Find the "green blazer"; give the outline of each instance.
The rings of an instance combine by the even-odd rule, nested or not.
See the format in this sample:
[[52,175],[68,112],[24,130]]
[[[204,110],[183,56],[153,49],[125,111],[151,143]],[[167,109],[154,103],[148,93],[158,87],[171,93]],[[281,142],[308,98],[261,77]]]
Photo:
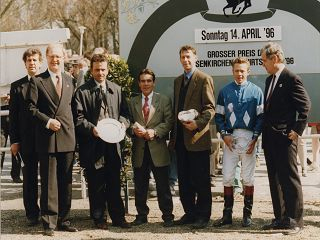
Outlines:
[[[168,97],[161,95],[155,92],[153,94],[148,121],[146,123],[143,116],[142,107],[142,98],[141,94],[131,99],[129,106],[131,126],[136,122],[143,126],[147,129],[154,129],[157,134],[156,138],[148,142],[149,147],[152,160],[155,166],[158,167],[168,166],[170,163],[170,157],[169,152],[166,141],[168,135],[173,125],[173,115],[171,101]],[[131,131],[133,143],[132,152],[132,161],[133,167],[137,168],[141,167],[143,161],[145,144],[145,140],[134,135],[133,131]]]

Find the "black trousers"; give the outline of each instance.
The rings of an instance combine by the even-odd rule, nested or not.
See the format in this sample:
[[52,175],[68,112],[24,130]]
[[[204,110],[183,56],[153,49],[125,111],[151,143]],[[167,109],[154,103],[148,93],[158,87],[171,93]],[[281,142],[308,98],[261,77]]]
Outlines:
[[187,151],[183,142],[183,140],[178,140],[176,143],[176,150],[178,173],[178,178],[180,198],[183,207],[186,214],[197,219],[202,219],[206,221],[209,221],[211,215],[212,199],[211,189],[210,182],[210,163],[209,150],[203,151]]
[[273,131],[271,128],[266,128],[263,133],[263,144],[268,174],[271,195],[274,213],[275,218],[282,220],[286,224],[303,227],[303,196],[301,184],[297,166],[297,141],[292,141],[281,133]]
[[11,153],[11,160],[12,162],[10,174],[12,179],[19,178],[20,178],[21,166],[21,162],[17,159],[19,158],[14,157]]
[[42,220],[44,228],[48,228],[55,229],[58,223],[60,225],[68,224],[70,211],[71,207],[72,191],[72,173],[74,156],[74,152],[61,152],[59,153],[41,153],[37,156],[39,156],[40,165],[41,187],[40,207]]
[[39,217],[40,209],[38,205],[38,158],[37,154],[35,152],[31,153],[21,153],[21,156],[24,163],[24,166],[22,167],[23,179],[23,201],[27,218],[30,219],[36,219]]
[[121,161],[117,152],[116,144],[111,144],[107,143],[106,151],[104,157],[105,161],[105,165],[99,169],[95,169],[94,167],[87,169],[88,191],[89,195],[90,209],[90,214],[93,219],[95,223],[100,223],[105,221],[105,211],[107,206],[109,214],[111,218],[113,223],[117,223],[121,222],[125,220],[125,213],[124,204],[121,195],[120,175]]
[[155,179],[156,185],[157,195],[159,207],[162,213],[162,218],[164,221],[171,220],[175,217],[172,213],[173,209],[173,205],[172,198],[169,185],[168,166],[160,167],[155,167],[154,163],[153,163],[148,144],[146,141],[144,152],[144,156],[141,168],[134,168],[135,197],[135,205],[138,213],[137,217],[146,218],[149,212],[149,209],[147,205],[147,196],[148,192],[150,175],[150,171],[152,171]]

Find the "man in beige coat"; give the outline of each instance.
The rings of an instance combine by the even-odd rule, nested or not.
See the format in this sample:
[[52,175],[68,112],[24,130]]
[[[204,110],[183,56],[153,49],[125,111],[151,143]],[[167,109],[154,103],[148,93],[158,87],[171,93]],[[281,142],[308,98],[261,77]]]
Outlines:
[[159,207],[162,212],[162,217],[165,227],[169,227],[173,225],[173,216],[172,212],[173,208],[172,198],[169,186],[168,167],[170,163],[170,157],[166,142],[166,139],[172,127],[173,121],[173,115],[171,101],[168,97],[159,94],[153,91],[155,86],[155,76],[152,70],[148,69],[144,69],[139,73],[138,80],[139,86],[142,94],[133,98],[130,102],[130,113],[132,125],[133,144],[132,153],[132,161],[134,169],[135,197],[135,204],[138,214],[132,225],[140,225],[148,222],[147,216],[150,211],[146,203],[150,176],[150,170],[152,171],[155,179],[158,199]]
[[[180,61],[185,72],[174,80],[174,104],[175,122],[170,144],[176,150],[178,171],[179,192],[181,202],[185,212],[181,219],[176,222],[177,225],[193,224],[192,227],[197,229],[206,227],[210,218],[212,201],[211,197],[210,178],[210,162],[209,157],[211,145],[211,141],[209,127],[210,122],[214,115],[214,111],[215,107],[214,102],[213,79],[208,75],[202,72],[196,68],[196,60],[197,62],[196,50],[191,46],[182,46],[179,52],[180,57]],[[195,109],[199,115],[194,119],[186,121],[180,121],[178,118],[178,112]]]

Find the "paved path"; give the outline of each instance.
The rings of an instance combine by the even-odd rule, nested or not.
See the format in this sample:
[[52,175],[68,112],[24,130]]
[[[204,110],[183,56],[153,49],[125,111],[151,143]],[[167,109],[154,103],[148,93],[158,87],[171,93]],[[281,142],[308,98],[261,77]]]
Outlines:
[[[299,235],[293,238],[284,237],[280,232],[261,231],[261,226],[269,222],[273,216],[267,176],[266,167],[263,159],[261,159],[261,164],[256,170],[256,177],[253,216],[255,224],[253,227],[245,229],[241,227],[242,209],[242,196],[236,198],[234,210],[234,222],[233,226],[221,228],[216,228],[212,227],[212,222],[220,217],[222,213],[223,203],[222,192],[223,190],[221,174],[216,177],[216,187],[212,187],[213,197],[212,216],[211,226],[203,230],[197,231],[192,231],[187,227],[165,229],[161,225],[161,214],[158,209],[156,198],[149,199],[148,204],[150,208],[149,220],[150,224],[140,227],[136,227],[126,231],[117,228],[111,227],[107,231],[95,230],[89,217],[88,204],[88,199],[81,199],[81,187],[79,181],[74,183],[73,192],[73,198],[71,216],[73,224],[81,230],[79,233],[72,233],[56,232],[54,238],[45,237],[41,235],[42,228],[39,226],[30,229],[26,225],[22,200],[22,185],[12,183],[10,176],[10,160],[7,156],[1,178],[1,240],[6,239],[14,240],[19,239],[96,239],[153,239],[151,240],[180,239],[320,239],[320,173],[309,173],[307,177],[301,177],[303,187],[305,206],[305,230]],[[178,197],[174,197],[174,213],[177,219],[183,214],[182,208]],[[135,213],[134,199],[130,196],[129,205],[129,213],[127,217],[129,221],[133,221]],[[78,181],[80,176],[75,176]]]

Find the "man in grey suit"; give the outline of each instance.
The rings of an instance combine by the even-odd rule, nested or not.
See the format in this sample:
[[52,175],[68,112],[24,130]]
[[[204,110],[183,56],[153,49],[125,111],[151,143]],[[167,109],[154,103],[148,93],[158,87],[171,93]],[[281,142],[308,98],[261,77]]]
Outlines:
[[22,169],[23,175],[23,201],[29,227],[39,223],[39,217],[40,209],[38,205],[38,157],[35,150],[35,130],[34,123],[27,107],[26,101],[26,97],[31,77],[33,77],[39,73],[42,62],[42,52],[37,48],[28,48],[23,55],[23,59],[27,71],[27,75],[11,84],[9,108],[10,130],[11,151],[17,160],[20,156],[24,164]]
[[111,217],[113,226],[124,228],[129,228],[130,226],[125,219],[125,214],[124,205],[121,196],[120,178],[121,158],[120,143],[108,143],[103,141],[99,136],[97,125],[98,121],[107,118],[115,119],[128,127],[129,125],[128,115],[129,115],[127,103],[122,93],[120,86],[106,79],[108,74],[108,60],[105,54],[95,54],[91,59],[91,69],[92,78],[78,88],[73,99],[73,109],[75,118],[76,132],[77,138],[79,145],[79,157],[81,166],[86,169],[91,217],[95,225],[99,229],[107,229],[107,224],[104,213],[107,205],[110,217]]
[[[184,209],[185,215],[175,223],[179,225],[193,224],[192,227],[197,229],[206,227],[211,215],[211,207],[212,203],[210,181],[210,161],[209,157],[211,145],[211,141],[209,127],[210,122],[214,115],[215,106],[213,81],[211,77],[196,68],[196,59],[197,61],[196,50],[191,46],[187,45],[180,48],[179,54],[184,73],[175,79],[174,84],[174,106],[175,122],[170,145],[176,149],[178,172],[178,176],[180,199]],[[185,121],[178,120],[178,112],[193,109],[199,113],[198,117],[193,120]]]
[[167,97],[154,92],[155,82],[155,75],[151,69],[144,69],[139,73],[138,82],[142,94],[133,98],[130,102],[130,113],[132,124],[133,138],[132,157],[132,161],[134,169],[135,197],[135,203],[138,214],[132,225],[140,225],[148,222],[147,217],[149,209],[146,203],[150,176],[150,170],[152,171],[155,179],[158,199],[159,207],[162,212],[162,217],[165,227],[169,227],[173,225],[173,219],[174,217],[172,213],[173,205],[169,184],[168,167],[170,163],[170,157],[166,142],[166,139],[173,125],[173,115],[172,111],[171,100]]
[[72,78],[61,71],[63,66],[63,46],[60,44],[50,44],[46,50],[46,55],[48,66],[48,70],[31,79],[30,86],[27,96],[29,110],[36,122],[35,138],[36,150],[40,164],[41,188],[40,206],[43,225],[44,227],[44,235],[53,236],[56,227],[61,231],[75,232],[77,229],[70,226],[69,215],[71,207],[72,189],[72,174],[75,145],[75,136],[73,118],[71,108],[71,101],[75,88],[73,84]]

